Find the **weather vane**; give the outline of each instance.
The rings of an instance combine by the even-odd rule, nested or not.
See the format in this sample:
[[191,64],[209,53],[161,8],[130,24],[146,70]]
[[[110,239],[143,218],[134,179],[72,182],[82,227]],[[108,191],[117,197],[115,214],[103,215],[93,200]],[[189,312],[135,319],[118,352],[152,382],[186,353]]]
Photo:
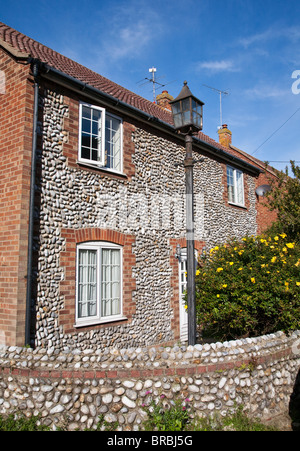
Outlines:
[[163,84],[157,81],[160,78],[164,78],[162,77],[157,78],[155,75],[155,74],[157,70],[155,67],[151,67],[153,68],[149,68],[149,73],[153,74],[152,75],[151,78],[146,77],[142,80],[141,80],[137,83],[141,83],[140,86],[142,86],[149,83],[152,83],[153,87],[152,91],[153,93],[153,102],[156,103],[156,85],[159,85],[159,89],[160,89],[168,84],[172,83],[173,82],[169,82],[165,84]]

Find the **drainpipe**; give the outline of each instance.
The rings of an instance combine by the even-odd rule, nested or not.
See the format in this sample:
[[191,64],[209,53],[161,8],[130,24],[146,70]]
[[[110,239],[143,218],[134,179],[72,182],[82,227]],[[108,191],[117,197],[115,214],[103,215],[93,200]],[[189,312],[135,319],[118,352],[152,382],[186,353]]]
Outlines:
[[31,165],[30,199],[29,212],[28,246],[27,275],[26,309],[25,330],[25,346],[31,346],[31,326],[32,304],[32,296],[33,274],[32,266],[33,254],[33,241],[34,219],[35,184],[36,170],[36,161],[37,139],[38,106],[39,86],[38,78],[39,66],[39,60],[32,60],[32,70],[34,78],[34,99],[33,122],[32,150]]

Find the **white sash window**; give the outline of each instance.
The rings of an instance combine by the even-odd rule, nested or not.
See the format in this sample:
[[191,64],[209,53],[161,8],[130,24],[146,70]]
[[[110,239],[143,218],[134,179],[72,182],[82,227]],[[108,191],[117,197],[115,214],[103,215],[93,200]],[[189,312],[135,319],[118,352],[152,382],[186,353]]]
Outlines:
[[87,325],[102,322],[114,321],[118,319],[122,319],[122,250],[121,246],[105,242],[97,243],[96,241],[77,245],[77,269],[76,312],[76,325]]
[[243,172],[240,171],[232,167],[228,166],[227,167],[227,179],[228,199],[229,203],[235,204],[237,205],[244,206],[244,189]]

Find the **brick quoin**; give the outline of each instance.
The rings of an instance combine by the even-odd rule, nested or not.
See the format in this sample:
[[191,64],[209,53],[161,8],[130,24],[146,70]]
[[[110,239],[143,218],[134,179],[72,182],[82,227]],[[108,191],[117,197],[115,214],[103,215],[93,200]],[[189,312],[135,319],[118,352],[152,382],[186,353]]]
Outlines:
[[0,69],[5,77],[5,88],[4,93],[0,94],[0,148],[1,154],[0,177],[1,182],[0,191],[0,308],[1,312],[0,323],[0,344],[6,344],[23,346],[25,338],[25,309],[26,289],[27,261],[28,223],[32,139],[33,109],[33,100],[34,96],[33,79],[30,74],[30,66],[18,64],[4,50],[0,50]]

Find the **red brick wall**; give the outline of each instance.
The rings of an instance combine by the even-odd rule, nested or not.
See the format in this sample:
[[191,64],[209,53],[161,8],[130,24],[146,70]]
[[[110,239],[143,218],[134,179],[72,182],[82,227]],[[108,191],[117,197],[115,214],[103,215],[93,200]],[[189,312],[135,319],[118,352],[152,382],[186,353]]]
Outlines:
[[[89,241],[106,241],[123,246],[123,313],[127,318],[126,324],[132,319],[132,316],[136,309],[133,299],[133,292],[136,288],[135,280],[132,275],[132,269],[135,264],[135,256],[132,252],[132,246],[135,241],[135,237],[111,230],[95,228],[88,228],[86,229],[62,229],[62,236],[66,241],[65,251],[61,254],[61,265],[65,271],[65,277],[60,286],[60,291],[65,300],[65,307],[60,313],[59,324],[63,326],[65,333],[71,333],[79,330],[74,328],[75,318],[76,280],[76,245]],[[102,325],[80,328],[80,331],[92,329],[95,330],[103,327],[107,327],[107,323]],[[120,324],[116,321],[113,325]]]
[[[277,215],[276,211],[270,211],[267,205],[266,197],[257,196],[256,208],[257,210],[257,216],[258,234],[262,233],[277,219]],[[266,184],[270,184],[269,178],[271,174],[261,174],[256,181],[256,188],[262,185]]]
[[25,314],[26,292],[28,220],[30,180],[30,173],[32,138],[33,96],[34,92],[32,82],[29,78],[30,66],[18,64],[8,55],[0,49],[0,69],[5,75],[5,91],[0,96],[0,148],[1,154],[0,177],[0,309],[0,343],[23,346],[25,334]]

